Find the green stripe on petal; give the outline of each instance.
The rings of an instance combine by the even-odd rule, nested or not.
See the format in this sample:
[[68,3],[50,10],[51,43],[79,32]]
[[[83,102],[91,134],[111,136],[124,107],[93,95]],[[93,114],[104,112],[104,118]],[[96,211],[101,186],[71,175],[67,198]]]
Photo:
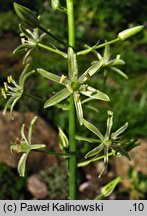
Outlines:
[[101,144],[89,152],[85,155],[85,158],[87,158],[98,155],[103,149],[103,144]]
[[46,145],[44,144],[34,144],[30,146],[30,150],[41,149],[46,147]]
[[74,94],[74,102],[76,110],[78,120],[80,125],[83,125],[83,120],[84,122],[83,115],[83,111],[80,99],[80,95],[76,92]]
[[89,77],[93,76],[101,67],[103,63],[103,59],[99,61],[94,64],[84,72],[78,80],[79,83],[83,83],[89,79]]
[[105,136],[105,139],[108,140],[109,140],[112,127],[113,123],[113,112],[109,111],[108,112],[107,125]]
[[59,103],[60,102],[65,99],[71,94],[67,88],[66,88],[62,89],[62,90],[58,92],[53,96],[49,99],[48,99],[44,105],[44,108],[47,108]]
[[19,175],[23,177],[25,176],[26,164],[26,160],[29,153],[28,151],[27,153],[23,153],[23,154],[20,159],[18,163],[18,167],[17,167]]
[[76,140],[89,142],[90,143],[98,143],[102,141],[98,139],[89,138],[82,136],[76,135],[75,139],[76,137]]
[[117,73],[121,76],[126,79],[128,79],[128,77],[124,72],[119,69],[115,67],[111,67],[111,70],[115,71]]
[[33,127],[37,119],[37,115],[36,117],[35,115],[31,122],[28,133],[28,141],[31,145],[32,133]]
[[36,39],[32,33],[29,29],[26,29],[22,26],[24,25],[19,24],[19,28],[22,33],[28,38],[34,40]]
[[68,138],[67,137],[61,128],[62,127],[58,127],[59,131],[58,136],[59,134],[59,144],[61,148],[61,149],[68,148],[69,144]]
[[[39,74],[43,76],[43,77],[55,82],[61,84],[61,79],[62,77],[59,76],[49,72],[43,69],[39,68],[37,70]],[[69,82],[66,78],[62,83],[63,84],[68,84]]]
[[112,133],[111,138],[114,139],[115,139],[122,133],[126,130],[128,126],[128,122],[126,122],[123,126],[118,129],[115,133]]
[[100,140],[103,140],[104,138],[100,131],[92,124],[89,122],[85,120],[84,119],[84,123],[85,127],[86,127],[92,132],[100,138]]
[[68,67],[69,77],[72,82],[75,82],[77,80],[78,72],[78,68],[77,64],[76,55],[74,52],[73,48],[71,47],[69,47],[68,50],[68,61],[69,69]]
[[10,110],[10,115],[12,120],[14,120],[13,114],[13,110],[15,105],[20,98],[21,97],[17,97],[17,99],[16,97],[11,105]]
[[25,43],[21,45],[16,48],[13,52],[13,54],[17,54],[16,53],[21,51],[27,49],[33,48],[35,46],[32,44]]
[[86,96],[91,98],[105,101],[110,101],[109,97],[107,95],[100,91],[89,86],[87,87],[87,91],[81,91],[79,92]]

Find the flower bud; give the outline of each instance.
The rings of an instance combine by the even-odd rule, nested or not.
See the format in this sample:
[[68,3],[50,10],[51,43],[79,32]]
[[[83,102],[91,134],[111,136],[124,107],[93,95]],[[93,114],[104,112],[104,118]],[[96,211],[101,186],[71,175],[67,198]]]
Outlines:
[[17,4],[15,1],[14,4],[14,8],[17,15],[24,23],[32,27],[32,28],[36,28],[39,27],[40,24],[38,19],[33,13],[31,10],[25,7],[20,5],[21,4]]
[[130,37],[131,37],[143,30],[144,26],[142,25],[139,26],[130,28],[129,28],[123,31],[118,34],[118,38],[122,41],[123,41],[129,38]]
[[51,0],[51,5],[54,10],[58,9],[60,5],[60,4],[59,0]]

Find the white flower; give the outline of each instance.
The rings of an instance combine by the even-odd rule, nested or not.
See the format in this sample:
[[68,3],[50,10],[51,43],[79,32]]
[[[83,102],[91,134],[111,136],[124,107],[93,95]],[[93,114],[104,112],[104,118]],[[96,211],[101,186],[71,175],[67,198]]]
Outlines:
[[18,169],[19,175],[24,177],[25,176],[26,162],[27,157],[31,150],[44,148],[47,146],[44,144],[32,144],[32,129],[35,122],[37,118],[37,116],[35,116],[32,120],[30,125],[28,134],[28,138],[27,139],[24,132],[25,124],[22,125],[21,132],[21,138],[20,140],[16,139],[17,143],[12,144],[10,147],[11,152],[15,151],[15,152],[19,153],[23,153],[18,163]]
[[29,63],[25,68],[20,76],[18,83],[18,84],[14,81],[11,75],[7,77],[7,82],[4,82],[4,88],[1,89],[1,93],[6,100],[8,96],[9,98],[4,108],[3,113],[5,115],[7,110],[9,107],[10,105],[10,113],[12,120],[13,118],[13,110],[15,105],[22,96],[23,95],[24,87],[25,82],[28,77],[32,75],[35,71],[29,71]]

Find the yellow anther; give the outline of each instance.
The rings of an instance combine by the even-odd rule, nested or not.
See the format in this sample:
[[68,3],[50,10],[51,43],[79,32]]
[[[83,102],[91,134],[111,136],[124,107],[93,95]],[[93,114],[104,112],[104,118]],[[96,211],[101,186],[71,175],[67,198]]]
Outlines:
[[25,38],[21,38],[21,43],[24,44],[25,42]]
[[83,92],[84,91],[87,91],[87,87],[89,86],[84,84],[82,87]]
[[4,89],[2,87],[1,92],[2,96],[6,99],[7,97]]
[[9,82],[10,84],[13,79],[11,75],[7,77],[8,84]]
[[6,92],[8,91],[8,85],[5,81],[4,83],[4,87]]
[[60,84],[61,84],[66,80],[67,76],[63,75],[62,75],[60,80]]
[[24,33],[20,33],[20,37],[24,37],[25,36]]

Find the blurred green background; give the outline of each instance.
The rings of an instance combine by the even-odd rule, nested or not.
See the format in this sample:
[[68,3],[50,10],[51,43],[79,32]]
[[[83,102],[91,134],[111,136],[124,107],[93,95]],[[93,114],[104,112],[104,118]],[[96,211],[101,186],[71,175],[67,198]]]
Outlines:
[[[93,102],[92,106],[98,108],[99,112],[96,113],[88,108],[84,110],[85,116],[102,130],[100,131],[105,131],[106,120],[107,116],[107,110],[110,109],[114,112],[114,130],[118,128],[127,121],[129,122],[129,127],[126,133],[127,139],[136,138],[147,138],[147,46],[147,32],[146,28],[142,33],[122,43],[118,43],[112,46],[112,59],[117,54],[121,54],[122,59],[126,60],[126,65],[121,68],[129,76],[129,80],[124,80],[116,74],[110,72],[104,85],[103,73],[99,75],[91,81],[93,86],[99,86],[99,89],[108,94],[111,99],[110,104]],[[114,39],[119,32],[129,27],[137,25],[147,25],[147,4],[146,0],[111,0],[107,1],[99,0],[75,0],[75,13],[76,35],[76,49],[81,50],[86,43],[91,46],[98,42],[102,43],[106,40]],[[13,56],[12,52],[16,45],[20,44],[19,37],[19,31],[18,27],[19,21],[13,10],[13,1],[9,0],[0,0],[0,82],[1,87],[7,76],[11,74],[17,81],[21,69],[23,68],[22,63],[23,53],[19,56]],[[42,25],[49,29],[55,34],[67,41],[67,36],[66,15],[52,9],[50,1],[42,0],[21,0],[16,2],[28,7],[38,15],[41,14],[41,21]],[[20,100],[16,107],[17,111],[25,112],[30,111],[38,114],[56,129],[58,124],[64,128],[67,133],[68,123],[67,113],[56,108],[51,108],[50,111],[42,109],[42,104],[30,99],[25,100]],[[39,50],[32,53],[31,61],[34,68],[41,67],[57,74],[67,73],[67,64],[66,60],[57,55]],[[23,193],[23,189],[26,184],[26,180],[17,179],[18,187],[12,190],[11,195],[7,196],[6,189],[2,189],[3,179],[7,173],[15,179],[16,173],[1,163],[0,170],[0,199],[18,199],[33,198],[26,192],[26,197]],[[36,96],[47,98],[49,94],[58,90],[61,86],[54,85],[36,74],[33,78],[26,86],[27,91]],[[78,57],[79,71],[84,72],[95,59],[93,55],[90,54],[86,56]],[[79,134],[85,135],[90,135],[84,128],[78,127]],[[80,149],[83,153],[87,151],[89,147],[84,143]],[[5,101],[1,97],[0,104],[0,109],[3,109]],[[61,4],[65,6],[65,0],[61,0]],[[5,185],[9,184],[5,179]],[[50,43],[54,41],[49,38]],[[127,190],[128,198],[130,193]],[[145,190],[142,195],[145,197]],[[103,49],[99,52],[103,53]]]

